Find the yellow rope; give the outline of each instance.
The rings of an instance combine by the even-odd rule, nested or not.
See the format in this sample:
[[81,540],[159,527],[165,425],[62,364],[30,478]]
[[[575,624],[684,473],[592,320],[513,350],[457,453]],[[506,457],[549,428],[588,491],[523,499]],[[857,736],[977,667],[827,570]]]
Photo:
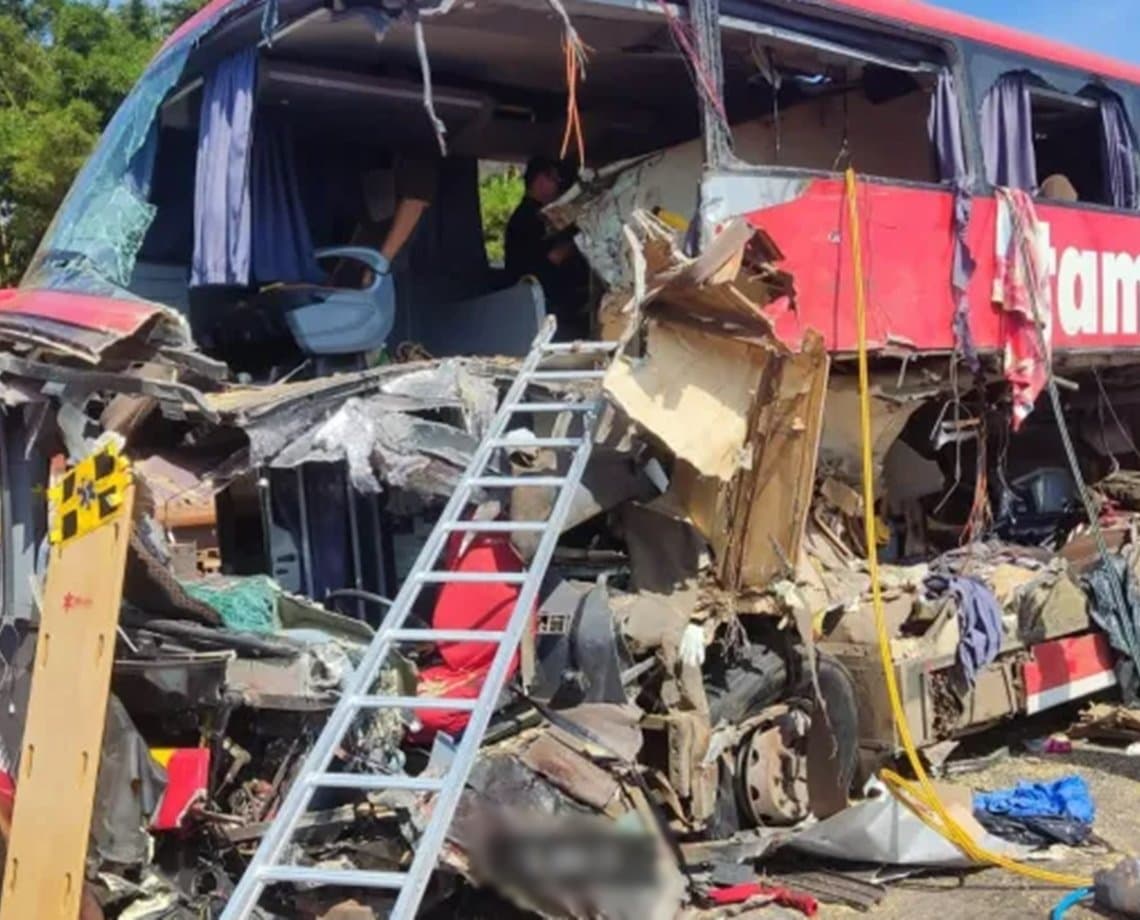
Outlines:
[[868,565],[881,661],[894,721],[902,744],[917,781],[909,780],[892,771],[882,770],[881,778],[897,797],[909,807],[928,825],[977,863],[996,866],[1032,879],[1072,889],[1088,887],[1092,884],[1090,879],[1036,868],[985,849],[947,812],[921,762],[911,734],[898,687],[880,586],[875,531],[870,395],[866,332],[866,295],[863,271],[856,178],[853,168],[846,171],[846,184],[851,252],[853,262],[858,352],[864,515]]

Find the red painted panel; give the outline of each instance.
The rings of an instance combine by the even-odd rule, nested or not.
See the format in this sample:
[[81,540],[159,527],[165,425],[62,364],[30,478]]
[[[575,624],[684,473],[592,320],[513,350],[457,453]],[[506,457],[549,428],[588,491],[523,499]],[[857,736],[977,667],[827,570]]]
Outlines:
[[206,748],[175,749],[166,764],[167,785],[151,826],[155,831],[174,830],[181,827],[187,814],[193,806],[201,804],[206,800],[209,781],[210,761],[210,750]]
[[1113,655],[1106,637],[1100,631],[1061,639],[1036,645],[1031,651],[1031,658],[1023,668],[1024,711],[1031,714],[1080,699],[1116,685],[1117,681],[1113,665]]
[[[908,344],[920,350],[950,350],[954,345],[952,326],[954,303],[950,283],[953,252],[952,193],[943,190],[860,182],[859,205],[865,274],[868,290],[868,335],[871,345]],[[1054,295],[1053,342],[1055,349],[1109,351],[1140,348],[1140,216],[1071,207],[1041,205],[1037,211],[1048,233]],[[840,178],[811,180],[801,195],[787,202],[748,214],[749,221],[768,232],[787,256],[782,266],[795,277],[796,310],[770,308],[779,335],[794,346],[809,327],[821,331],[831,351],[849,352],[855,350],[854,295],[844,184]],[[990,300],[994,261],[994,199],[976,198],[967,239],[977,264],[969,290],[969,316],[975,342],[981,351],[1001,348],[1001,316]]]
[[[868,293],[868,335],[871,346],[882,346],[894,341],[924,350],[953,349],[952,321],[954,306],[950,283],[953,238],[952,225],[953,196],[947,191],[860,183],[859,198],[864,269]],[[839,178],[810,181],[805,191],[794,200],[749,214],[749,221],[765,230],[787,256],[782,265],[795,278],[796,310],[775,315],[777,335],[795,346],[809,327],[822,333],[830,350],[851,352],[855,347],[854,288],[844,184]],[[998,346],[998,313],[988,305],[972,312],[972,325],[978,346]],[[983,297],[981,270],[975,276],[974,293]],[[989,223],[992,250],[992,218],[979,213],[975,224]]]
[[93,329],[124,337],[135,333],[149,320],[160,312],[156,306],[138,301],[125,300],[45,289],[0,289],[0,324],[9,316],[27,315],[64,323],[83,328]]
[[176,44],[188,35],[197,30],[199,26],[221,14],[235,0],[211,0],[209,2],[175,29],[163,44],[159,53]]

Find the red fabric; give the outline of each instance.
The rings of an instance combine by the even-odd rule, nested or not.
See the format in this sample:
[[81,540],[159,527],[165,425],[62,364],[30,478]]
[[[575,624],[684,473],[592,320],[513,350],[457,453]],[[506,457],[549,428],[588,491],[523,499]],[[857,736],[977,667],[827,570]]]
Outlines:
[[[432,618],[432,626],[437,629],[500,630],[505,628],[518,598],[520,589],[518,585],[488,583],[449,583],[441,587]],[[515,573],[521,571],[523,567],[506,534],[486,534],[474,536],[460,558],[464,534],[458,533],[452,535],[444,554],[444,568],[450,571]],[[453,669],[468,670],[491,664],[496,647],[488,643],[441,643],[438,650],[445,663]]]
[[1011,387],[1013,402],[1012,427],[1016,431],[1032,410],[1037,398],[1047,383],[1050,361],[1052,304],[1048,270],[1041,249],[1039,224],[1032,200],[1026,192],[1016,189],[998,188],[997,195],[993,300],[1004,312],[1002,335],[1006,378]]
[[714,889],[709,892],[709,897],[717,906],[722,906],[742,903],[757,897],[766,897],[780,905],[798,910],[808,917],[814,917],[818,911],[818,903],[812,896],[782,887],[770,887],[758,882],[754,882]]
[[[494,583],[451,583],[442,586],[432,616],[432,626],[438,629],[501,630],[506,628],[519,596],[520,586]],[[489,643],[467,642],[440,643],[438,650],[444,663],[420,671],[417,695],[469,699],[477,697],[492,663],[497,646]],[[485,534],[474,536],[460,555],[465,535],[457,532],[450,539],[444,551],[444,566],[448,571],[469,572],[519,572],[524,568],[507,534]],[[408,737],[412,743],[427,743],[440,731],[453,735],[462,731],[468,723],[471,713],[428,709],[415,711],[422,729]],[[508,670],[508,680],[518,668],[519,657],[517,651]]]
[[[473,699],[477,697],[489,669],[489,665],[470,670],[456,670],[444,664],[423,669],[420,673],[417,686],[417,696]],[[408,740],[415,744],[427,744],[440,730],[453,737],[466,728],[471,713],[429,709],[414,711],[421,725],[420,731],[408,735]]]
[[179,828],[191,808],[206,799],[209,779],[210,753],[209,748],[192,748],[175,750],[166,766],[167,786],[152,824],[153,830],[171,830]]
[[8,772],[0,772],[0,816],[5,824],[10,825],[12,818],[14,804],[15,786],[13,777]]

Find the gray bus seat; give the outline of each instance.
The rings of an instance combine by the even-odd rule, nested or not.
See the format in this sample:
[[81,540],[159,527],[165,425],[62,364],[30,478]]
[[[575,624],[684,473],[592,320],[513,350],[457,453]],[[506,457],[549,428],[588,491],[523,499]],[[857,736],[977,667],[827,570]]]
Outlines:
[[522,357],[528,353],[546,315],[544,295],[540,284],[533,278],[525,278],[510,287],[470,299],[432,306],[421,302],[415,306],[416,311],[426,311],[416,316],[416,326],[420,330],[419,341],[431,355],[440,357],[460,355],[497,355]]

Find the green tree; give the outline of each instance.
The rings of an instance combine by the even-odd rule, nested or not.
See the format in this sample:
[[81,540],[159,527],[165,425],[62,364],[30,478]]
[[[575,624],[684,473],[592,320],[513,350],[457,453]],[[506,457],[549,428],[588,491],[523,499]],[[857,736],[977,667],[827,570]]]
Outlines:
[[521,200],[524,192],[523,181],[517,169],[512,166],[502,171],[492,172],[481,179],[479,193],[484,242],[489,260],[493,265],[501,265],[504,259],[504,238],[506,227],[511,215]]
[[[103,128],[157,48],[169,21],[167,9],[154,10],[143,0],[130,0],[114,8],[105,0],[0,0],[0,285],[15,284],[73,179]],[[179,16],[192,13],[195,0],[182,0]]]

